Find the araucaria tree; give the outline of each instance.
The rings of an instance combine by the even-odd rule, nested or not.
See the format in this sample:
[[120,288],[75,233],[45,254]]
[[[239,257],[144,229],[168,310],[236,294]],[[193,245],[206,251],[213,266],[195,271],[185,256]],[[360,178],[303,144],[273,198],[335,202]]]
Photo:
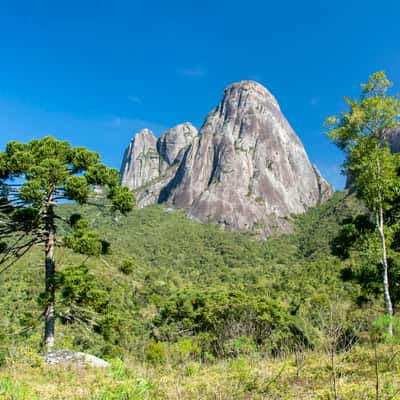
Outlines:
[[60,203],[71,201],[83,204],[89,200],[96,185],[106,186],[112,210],[128,213],[134,207],[134,198],[127,188],[119,186],[119,178],[118,171],[101,164],[98,154],[81,147],[73,147],[67,142],[48,137],[38,140],[33,140],[27,144],[14,141],[8,143],[5,152],[0,152],[0,264],[3,264],[3,271],[11,267],[14,261],[30,250],[35,245],[40,244],[44,245],[45,267],[45,291],[43,296],[44,312],[44,345],[48,348],[54,347],[54,334],[56,315],[55,305],[56,273],[55,247],[59,242],[57,236],[57,221],[69,222],[75,232],[65,240],[64,244],[81,253],[92,255],[101,253],[105,243],[99,239],[95,233],[88,230],[87,225],[76,215],[72,216],[70,221],[66,221],[57,215],[57,208]]
[[392,322],[393,310],[389,287],[387,247],[388,234],[385,224],[385,212],[388,211],[394,198],[398,196],[399,188],[398,168],[399,164],[397,155],[392,154],[387,138],[388,132],[399,124],[400,112],[400,101],[398,96],[391,96],[386,93],[392,85],[383,71],[372,74],[367,84],[361,84],[362,92],[359,100],[344,98],[350,110],[341,113],[340,117],[331,117],[327,119],[328,135],[338,147],[346,153],[346,160],[344,164],[344,171],[350,179],[358,197],[363,200],[373,216],[379,238],[380,260],[382,267],[383,288],[385,307],[389,321],[388,332],[389,336],[393,336]]

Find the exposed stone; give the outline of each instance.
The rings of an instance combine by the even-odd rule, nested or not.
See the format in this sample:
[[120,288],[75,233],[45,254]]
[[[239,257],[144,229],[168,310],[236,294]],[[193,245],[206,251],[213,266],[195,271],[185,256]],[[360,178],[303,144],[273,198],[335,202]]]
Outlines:
[[324,202],[328,200],[333,194],[334,192],[333,188],[329,183],[329,182],[324,179],[320,173],[316,165],[313,165],[314,170],[317,178],[320,195],[319,203],[320,202]]
[[229,86],[225,91],[222,101],[208,116],[199,134],[195,139],[185,158],[181,176],[168,197],[172,207],[187,209],[192,217],[200,221],[221,223],[231,230],[252,230],[261,224],[268,235],[276,226],[276,219],[270,216],[285,217],[303,212],[309,207],[317,204],[332,194],[332,189],[311,164],[299,139],[282,114],[275,98],[261,85],[252,81],[243,81]]
[[131,190],[136,192],[137,202],[140,208],[158,201],[161,191],[173,177],[188,147],[198,133],[196,128],[190,123],[186,122],[170,129],[162,134],[162,136],[157,140],[153,133],[146,129],[141,131],[135,135],[125,152],[121,168],[121,184],[127,186]]
[[85,367],[87,366],[99,368],[111,367],[109,363],[102,359],[92,355],[80,352],[76,352],[68,350],[53,350],[46,353],[43,358],[47,364],[52,365],[72,365],[78,367]]
[[267,236],[276,230],[287,231],[291,229],[290,216],[304,212],[307,208],[327,199],[332,195],[333,189],[321,176],[316,167],[311,164],[301,142],[283,115],[275,98],[266,88],[254,81],[244,81],[227,86],[221,103],[207,117],[198,135],[191,123],[182,124],[164,133],[157,143],[157,153],[160,161],[158,172],[144,173],[138,175],[150,177],[143,188],[143,180],[133,180],[135,174],[129,175],[130,170],[137,171],[139,167],[127,167],[129,155],[135,148],[136,137],[125,155],[122,169],[123,173],[122,182],[134,190],[141,205],[165,201],[170,208],[187,210],[189,216],[198,221],[219,223],[231,230],[252,230]]
[[133,190],[144,185],[150,181],[158,177],[160,173],[159,166],[160,162],[160,158],[157,152],[157,140],[153,133],[149,129],[145,129],[136,134],[125,151],[121,169],[121,184],[126,186],[130,189]]
[[157,149],[162,161],[160,169],[162,173],[164,171],[174,164],[178,164],[182,159],[184,152],[198,134],[197,129],[190,123],[183,123],[165,132],[159,139],[157,143]]

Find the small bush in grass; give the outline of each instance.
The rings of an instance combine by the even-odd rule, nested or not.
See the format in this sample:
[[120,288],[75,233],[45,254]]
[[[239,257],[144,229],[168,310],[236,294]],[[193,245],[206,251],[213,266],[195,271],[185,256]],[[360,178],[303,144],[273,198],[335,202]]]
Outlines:
[[150,342],[146,348],[145,353],[146,360],[155,365],[162,365],[165,363],[166,359],[166,347],[165,343],[160,342],[156,343],[157,342]]
[[119,384],[114,386],[110,385],[103,388],[92,396],[91,400],[145,400],[153,398],[152,394],[153,394],[155,388],[154,384],[147,380],[143,379],[136,379]]
[[137,264],[136,260],[132,258],[127,258],[123,259],[119,267],[120,270],[123,274],[128,275],[132,274]]
[[257,351],[257,347],[255,343],[253,338],[249,336],[240,336],[230,340],[226,342],[225,348],[225,352],[229,355],[233,357],[243,355],[249,355],[253,354]]
[[198,359],[201,353],[201,349],[199,345],[195,340],[195,338],[187,337],[180,340],[174,344],[170,347],[171,356],[175,362],[179,364],[190,360],[194,360]]
[[113,378],[116,379],[124,379],[128,377],[129,376],[129,372],[126,368],[124,364],[121,359],[115,358],[110,360],[109,361],[112,367],[111,369]]
[[185,367],[184,371],[184,375],[187,377],[191,377],[195,376],[198,372],[200,368],[200,366],[197,362],[191,361]]

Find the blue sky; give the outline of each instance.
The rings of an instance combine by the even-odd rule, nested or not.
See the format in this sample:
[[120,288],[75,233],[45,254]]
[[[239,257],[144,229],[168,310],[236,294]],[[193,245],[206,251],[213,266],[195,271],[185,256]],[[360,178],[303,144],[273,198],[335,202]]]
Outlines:
[[200,127],[206,115],[219,101],[225,86],[238,80],[254,79],[265,85],[277,98],[285,115],[302,140],[311,159],[337,188],[342,188],[344,180],[340,175],[341,154],[324,135],[322,124],[325,117],[343,110],[343,95],[358,96],[360,82],[366,81],[370,73],[384,69],[398,90],[400,86],[400,0],[270,1],[266,0],[170,1],[84,1],[5,1],[1,3],[0,27],[0,149],[10,140],[24,141],[50,134],[69,141],[75,145],[83,145],[99,152],[107,164],[119,168],[123,150],[137,130],[148,126],[158,135],[164,130],[181,122],[190,121]]

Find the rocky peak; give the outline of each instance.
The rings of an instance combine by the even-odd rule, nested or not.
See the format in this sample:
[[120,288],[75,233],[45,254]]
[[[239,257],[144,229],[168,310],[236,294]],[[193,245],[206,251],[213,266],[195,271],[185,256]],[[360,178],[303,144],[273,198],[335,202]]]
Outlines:
[[162,134],[157,143],[157,150],[163,162],[161,166],[161,170],[164,170],[173,165],[180,162],[184,152],[191,143],[198,133],[197,129],[189,122],[185,122],[174,127]]
[[132,190],[142,186],[159,175],[159,156],[157,152],[157,140],[153,132],[148,129],[144,129],[136,134],[125,151],[121,169],[121,184],[127,186]]
[[267,104],[268,108],[273,107],[278,111],[281,111],[278,103],[274,96],[262,85],[255,81],[245,80],[230,85],[224,90],[224,94],[221,102],[218,107],[222,113],[228,107],[229,110],[237,110],[238,113],[242,113],[246,110],[251,111],[257,110],[263,112],[262,106]]
[[[145,186],[156,179],[162,184],[163,178],[167,179],[173,174],[181,160],[186,150],[198,133],[196,128],[190,122],[185,122],[174,127],[164,132],[158,140],[151,130],[147,129],[143,129],[134,136],[129,145],[125,151],[121,167],[121,184],[126,186],[132,190],[136,190]],[[152,196],[151,202],[157,201]],[[150,201],[147,199],[146,204]]]
[[198,136],[195,140],[186,158],[181,178],[168,198],[173,207],[187,209],[194,218],[202,221],[219,222],[231,229],[251,229],[259,225],[264,225],[266,230],[272,230],[268,220],[270,215],[282,217],[303,212],[310,206],[314,205],[331,194],[333,190],[321,178],[310,162],[302,144],[283,115],[274,97],[260,84],[250,81],[244,81],[229,86],[225,91],[222,101],[208,116]]
[[[157,143],[157,150],[160,161],[159,178],[147,185],[145,190],[136,190],[139,204],[148,204],[154,202],[166,202],[169,207],[186,210],[192,218],[204,222],[213,222],[221,224],[228,230],[251,230],[267,236],[276,230],[287,231],[291,227],[287,217],[304,212],[307,208],[327,199],[332,195],[333,190],[311,163],[300,140],[282,113],[274,96],[262,85],[253,81],[242,81],[228,86],[225,90],[220,104],[209,113],[198,135],[192,124],[182,124],[164,133]],[[123,178],[123,182],[129,182],[129,178]]]

